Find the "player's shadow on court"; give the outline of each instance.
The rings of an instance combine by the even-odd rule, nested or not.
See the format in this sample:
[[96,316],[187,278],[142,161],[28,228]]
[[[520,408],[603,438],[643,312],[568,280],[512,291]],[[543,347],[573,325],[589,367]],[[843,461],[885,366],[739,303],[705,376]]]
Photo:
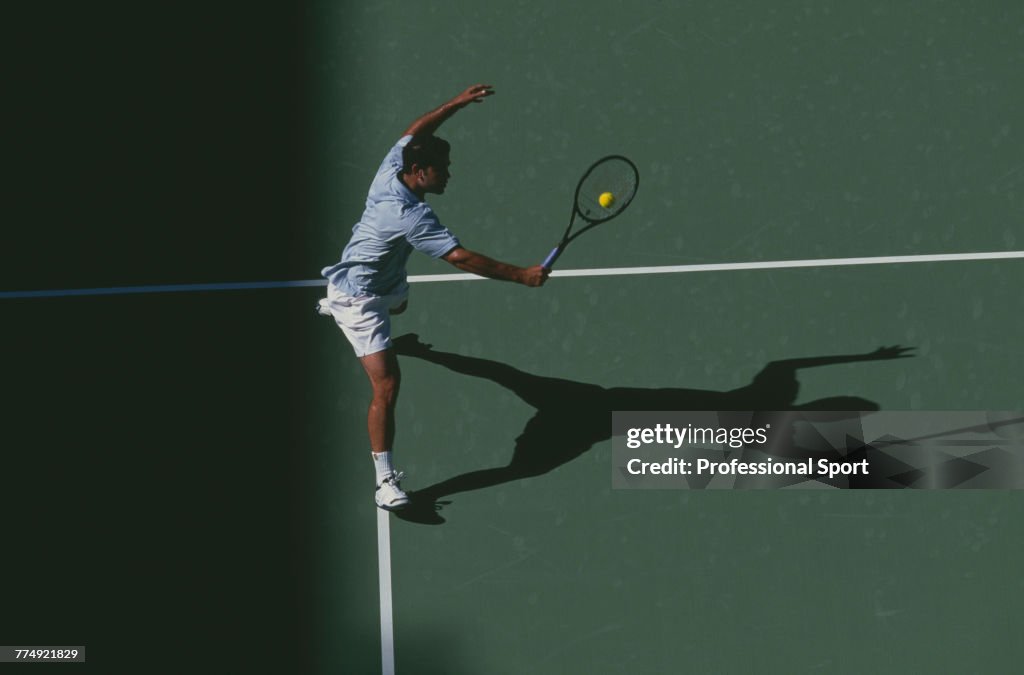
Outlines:
[[592,384],[529,374],[501,362],[438,351],[420,341],[416,334],[408,334],[393,340],[397,354],[435,363],[458,373],[490,380],[512,392],[537,410],[518,437],[510,463],[505,466],[467,472],[411,493],[412,504],[395,515],[414,522],[437,524],[445,522],[438,513],[444,497],[544,474],[580,456],[594,445],[611,437],[611,411],[773,411],[796,410],[844,411],[876,411],[879,405],[863,398],[846,395],[825,398],[795,406],[799,388],[796,372],[801,369],[826,365],[896,359],[910,356],[911,348],[883,347],[869,353],[788,359],[768,363],[747,386],[728,391],[670,388],[603,387]]

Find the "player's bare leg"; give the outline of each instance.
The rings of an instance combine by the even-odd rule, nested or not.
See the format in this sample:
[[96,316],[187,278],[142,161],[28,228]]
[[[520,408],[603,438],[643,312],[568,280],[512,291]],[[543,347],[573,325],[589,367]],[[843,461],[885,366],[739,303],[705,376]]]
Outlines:
[[360,360],[369,378],[373,393],[368,414],[368,429],[372,452],[378,453],[391,450],[395,434],[395,409],[400,386],[401,375],[397,359],[393,349],[387,350],[361,357]]
[[391,466],[391,452],[395,435],[395,411],[401,378],[398,362],[393,349],[390,349],[359,358],[370,380],[373,393],[368,412],[368,431],[377,474],[377,484],[376,503],[382,508],[390,510],[404,507],[409,501],[407,495],[401,491],[399,483],[403,474],[394,472]]

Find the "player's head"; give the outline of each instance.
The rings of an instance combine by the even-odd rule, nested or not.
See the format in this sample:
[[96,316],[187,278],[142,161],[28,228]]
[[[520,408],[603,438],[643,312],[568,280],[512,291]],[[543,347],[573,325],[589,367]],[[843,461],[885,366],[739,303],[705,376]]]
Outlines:
[[415,184],[415,190],[420,193],[428,193],[442,194],[450,176],[449,168],[450,162],[450,144],[443,139],[432,135],[415,135],[403,149],[403,177]]

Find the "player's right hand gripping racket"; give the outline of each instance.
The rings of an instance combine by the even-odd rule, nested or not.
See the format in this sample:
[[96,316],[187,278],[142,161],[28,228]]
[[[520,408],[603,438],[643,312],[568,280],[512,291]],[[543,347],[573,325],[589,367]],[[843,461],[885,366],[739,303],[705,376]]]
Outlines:
[[[611,155],[600,159],[588,168],[577,185],[571,218],[560,242],[550,253],[541,265],[545,268],[551,268],[570,242],[588,230],[619,215],[629,206],[637,191],[639,182],[639,172],[634,163],[625,157],[617,155]],[[571,234],[577,215],[588,223],[576,232]]]

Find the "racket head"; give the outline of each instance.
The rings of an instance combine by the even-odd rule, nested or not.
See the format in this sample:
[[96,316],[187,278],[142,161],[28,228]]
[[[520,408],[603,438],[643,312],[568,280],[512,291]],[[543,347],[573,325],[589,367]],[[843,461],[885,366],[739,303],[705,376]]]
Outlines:
[[[609,155],[598,160],[588,168],[577,185],[574,208],[576,213],[591,224],[598,224],[611,219],[622,213],[629,205],[635,196],[639,185],[639,172],[634,163],[626,157],[619,155]],[[614,200],[608,207],[602,206],[599,200],[603,193],[611,193]]]

